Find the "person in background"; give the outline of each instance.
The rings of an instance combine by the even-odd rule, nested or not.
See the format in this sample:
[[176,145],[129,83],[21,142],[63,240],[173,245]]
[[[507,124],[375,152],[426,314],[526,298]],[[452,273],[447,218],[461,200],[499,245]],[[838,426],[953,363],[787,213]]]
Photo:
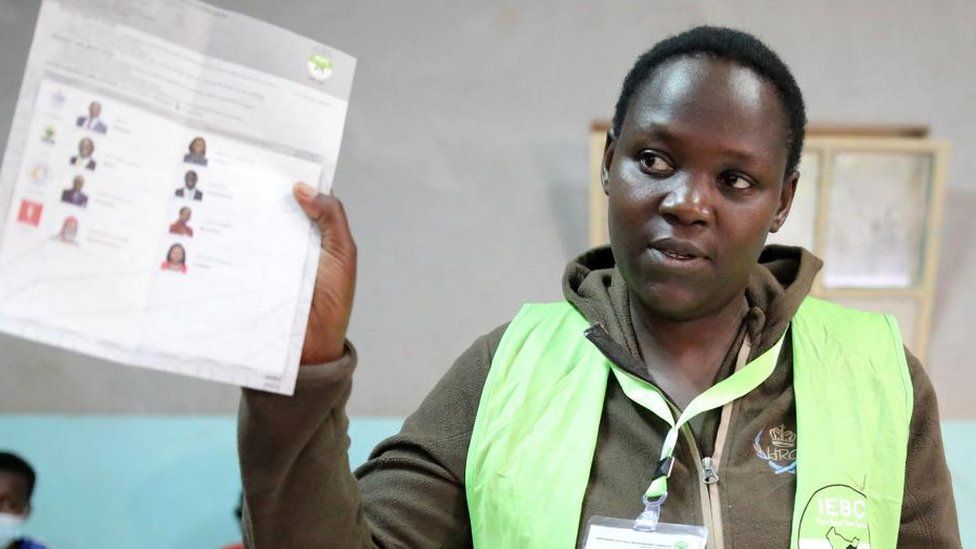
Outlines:
[[46,549],[45,545],[22,535],[22,528],[31,512],[31,499],[36,480],[36,475],[34,470],[28,462],[16,454],[0,451],[0,549]]
[[198,136],[191,141],[188,148],[188,153],[184,155],[184,162],[203,166],[207,166],[208,162],[206,155],[206,143],[204,138]]
[[89,170],[94,170],[96,166],[96,162],[92,157],[94,150],[94,144],[92,140],[86,137],[80,140],[78,147],[79,154],[70,158],[70,165],[78,167],[83,167]]
[[185,174],[184,179],[185,185],[174,192],[175,196],[189,200],[199,201],[202,200],[202,193],[196,186],[198,179],[197,173],[193,170],[188,170]]
[[178,220],[171,224],[168,231],[172,234],[182,235],[190,237],[193,237],[193,229],[189,227],[187,223],[189,222],[191,215],[191,208],[183,206],[185,207],[180,208]]
[[89,112],[88,116],[77,117],[76,126],[98,133],[103,134],[107,133],[107,127],[104,122],[100,119],[101,105],[97,100],[90,103],[88,111]]
[[88,199],[87,195],[82,192],[85,182],[84,176],[76,175],[72,181],[72,187],[63,191],[61,197],[61,201],[70,204],[78,206],[85,207]]
[[165,270],[174,271],[182,273],[186,273],[187,269],[185,248],[180,244],[173,244],[169,249],[165,260],[161,265],[161,269]]

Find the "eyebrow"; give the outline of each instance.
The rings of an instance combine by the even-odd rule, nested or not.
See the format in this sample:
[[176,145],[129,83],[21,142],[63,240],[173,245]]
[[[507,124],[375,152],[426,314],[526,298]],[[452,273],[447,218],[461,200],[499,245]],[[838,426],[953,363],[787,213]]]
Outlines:
[[[668,143],[676,143],[683,147],[696,147],[696,139],[691,136],[689,131],[682,131],[680,127],[675,129],[673,124],[667,124],[652,121],[636,122],[634,126],[635,133],[638,139],[659,139]],[[724,143],[717,148],[717,152],[724,157],[740,162],[747,163],[755,162],[764,163],[772,163],[776,160],[770,155],[759,149],[743,149],[739,147],[728,146]]]

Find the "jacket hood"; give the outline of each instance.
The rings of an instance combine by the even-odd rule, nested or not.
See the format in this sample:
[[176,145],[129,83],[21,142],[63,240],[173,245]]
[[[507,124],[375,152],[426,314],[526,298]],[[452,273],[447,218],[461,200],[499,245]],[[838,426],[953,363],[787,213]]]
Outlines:
[[[809,293],[815,277],[822,265],[821,260],[803,248],[770,244],[764,249],[749,280],[746,293],[749,310],[745,320],[750,339],[753,343],[752,355],[757,356],[772,346],[782,334],[803,300]],[[602,246],[585,252],[567,265],[563,282],[564,296],[592,323],[602,325],[609,335],[636,357],[641,356],[631,322],[628,290],[618,270],[610,246]]]

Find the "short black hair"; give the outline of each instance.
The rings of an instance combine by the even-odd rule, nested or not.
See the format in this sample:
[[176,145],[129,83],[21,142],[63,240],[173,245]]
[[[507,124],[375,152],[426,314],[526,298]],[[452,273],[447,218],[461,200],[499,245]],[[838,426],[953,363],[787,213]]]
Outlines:
[[14,453],[4,451],[0,453],[0,472],[7,472],[17,474],[21,476],[25,479],[27,486],[27,501],[31,499],[36,481],[36,474],[34,470],[26,460]]
[[806,122],[805,107],[801,92],[787,65],[772,50],[756,37],[748,33],[723,27],[700,26],[662,40],[640,56],[625,78],[615,109],[613,120],[614,135],[618,136],[632,98],[644,83],[649,80],[656,69],[667,61],[680,57],[703,55],[734,62],[752,70],[774,85],[782,102],[787,118],[788,157],[787,174],[797,168],[801,155]]

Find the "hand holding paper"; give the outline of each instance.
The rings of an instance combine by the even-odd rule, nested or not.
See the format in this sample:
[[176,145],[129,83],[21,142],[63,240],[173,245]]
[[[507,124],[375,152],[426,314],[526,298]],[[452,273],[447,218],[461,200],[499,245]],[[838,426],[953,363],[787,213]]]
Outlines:
[[356,273],[357,253],[343,205],[335,196],[318,193],[311,187],[303,183],[297,183],[294,189],[296,200],[305,212],[318,226],[321,232],[321,250],[309,317],[300,364],[317,364],[336,360],[342,356],[346,332],[353,304]]

